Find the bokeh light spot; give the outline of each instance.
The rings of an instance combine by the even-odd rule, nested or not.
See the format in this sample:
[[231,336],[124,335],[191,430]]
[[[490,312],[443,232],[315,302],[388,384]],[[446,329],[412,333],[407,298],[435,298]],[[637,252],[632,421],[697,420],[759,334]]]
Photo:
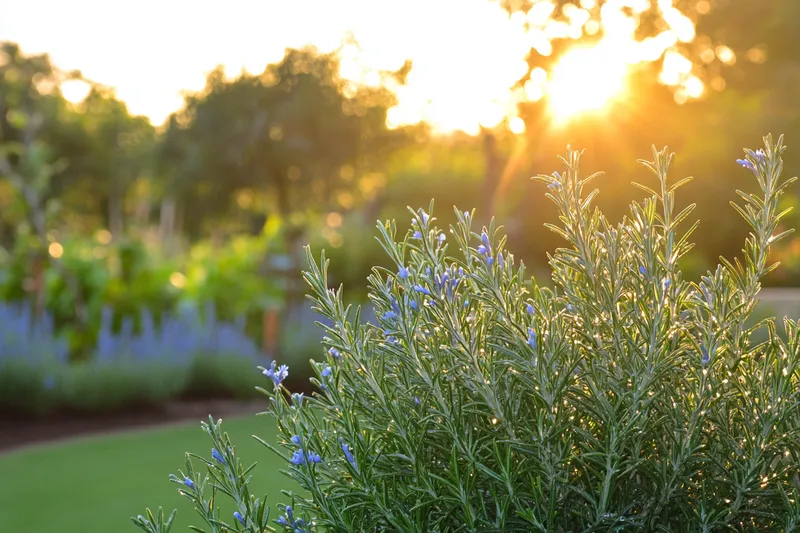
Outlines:
[[624,91],[629,68],[623,57],[607,47],[599,45],[594,47],[572,49],[564,55],[554,68],[547,89],[550,108],[557,122],[564,122],[576,115],[589,111],[596,111],[602,109],[614,98],[618,96]]

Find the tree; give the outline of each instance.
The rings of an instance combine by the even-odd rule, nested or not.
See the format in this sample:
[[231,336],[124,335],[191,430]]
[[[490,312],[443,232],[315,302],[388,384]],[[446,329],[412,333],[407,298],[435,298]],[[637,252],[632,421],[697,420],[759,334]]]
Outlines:
[[16,238],[28,238],[31,245],[27,251],[37,310],[44,302],[43,275],[47,262],[61,271],[66,282],[72,290],[76,303],[75,315],[78,323],[85,329],[88,318],[77,280],[66,271],[58,260],[58,253],[49,253],[48,219],[53,207],[50,191],[52,182],[65,168],[65,163],[47,142],[55,132],[46,126],[57,122],[64,109],[64,101],[58,90],[61,74],[52,67],[47,55],[24,57],[16,45],[5,43],[0,48],[0,81],[0,141],[0,177],[8,181],[21,199],[25,215]]
[[240,192],[263,199],[263,209],[286,218],[297,212],[350,208],[358,200],[358,178],[379,168],[388,153],[403,136],[386,128],[386,111],[393,103],[393,95],[387,89],[362,87],[345,82],[339,75],[336,54],[319,54],[315,49],[288,50],[281,63],[269,66],[259,75],[243,74],[228,82],[221,67],[210,74],[204,92],[187,97],[184,110],[172,116],[159,149],[158,166],[168,196],[192,203],[193,220],[185,219],[185,230],[196,233],[204,225],[230,214],[232,204]]
[[45,208],[48,198],[48,190],[54,178],[62,172],[65,166],[51,146],[51,141],[58,135],[49,125],[58,123],[64,111],[64,102],[57,90],[63,75],[52,67],[48,57],[43,55],[28,57],[24,56],[18,46],[11,43],[1,43],[0,48],[0,148],[0,177],[7,179],[24,201],[27,221],[35,233],[46,233]]
[[[91,296],[81,273],[70,269],[62,261],[63,245],[59,242],[72,228],[67,224],[82,207],[96,208],[104,202],[113,206],[109,218],[116,221],[115,231],[122,231],[121,206],[127,183],[139,175],[147,162],[147,146],[154,136],[154,128],[144,119],[131,117],[124,105],[110,92],[95,85],[82,105],[74,106],[65,100],[61,92],[62,81],[81,78],[79,73],[64,73],[53,66],[46,55],[25,56],[15,44],[0,44],[0,177],[14,192],[22,216],[5,222],[14,225],[15,231],[8,245],[14,249],[12,282],[5,287],[3,296],[13,299],[33,298],[40,310],[50,295],[45,295],[45,271],[51,269],[65,286],[71,300],[67,320],[73,324],[73,348],[91,341],[92,331],[87,301]],[[23,277],[34,282],[30,285],[22,282]]]
[[[41,219],[46,204],[51,206],[51,211],[59,204],[69,208],[62,210],[58,226],[69,227],[71,222],[84,230],[86,225],[75,219],[76,215],[95,219],[93,225],[101,223],[116,233],[121,232],[124,221],[122,205],[130,183],[147,171],[150,161],[149,154],[155,138],[155,130],[144,117],[131,117],[126,107],[110,89],[83,79],[78,72],[66,73],[54,68],[47,55],[25,56],[16,44],[4,43],[0,47],[0,139],[3,143],[4,175],[25,199],[32,217]],[[80,80],[92,87],[85,100],[77,105],[69,104],[61,94],[62,82]],[[34,179],[27,157],[34,157],[50,167],[50,175]]]
[[136,179],[145,175],[150,169],[152,152],[156,138],[156,131],[145,117],[131,117],[124,103],[117,99],[112,90],[95,84],[79,108],[76,119],[81,122],[81,129],[84,135],[84,155],[73,162],[73,173],[94,178],[91,185],[94,197],[98,199],[99,206],[105,207],[107,226],[113,236],[121,235],[125,227],[124,214],[124,203],[130,187]]

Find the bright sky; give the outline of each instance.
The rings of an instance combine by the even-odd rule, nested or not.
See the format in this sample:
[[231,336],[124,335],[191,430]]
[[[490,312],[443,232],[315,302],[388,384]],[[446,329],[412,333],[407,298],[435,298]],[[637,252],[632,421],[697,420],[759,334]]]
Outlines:
[[[474,133],[481,123],[493,126],[505,116],[512,116],[519,98],[537,99],[549,96],[553,111],[566,117],[577,110],[601,108],[607,100],[622,93],[629,65],[658,58],[677,41],[694,39],[694,24],[671,7],[672,0],[659,0],[673,28],[639,48],[630,40],[634,28],[618,16],[627,4],[642,4],[641,0],[606,0],[612,9],[604,9],[603,26],[618,38],[606,40],[602,49],[581,52],[565,59],[553,73],[536,72],[531,83],[515,95],[507,89],[527,72],[524,57],[531,47],[546,51],[549,37],[579,36],[597,28],[589,28],[587,12],[579,8],[563,13],[569,23],[545,24],[552,10],[544,0],[526,16],[520,13],[510,18],[496,3],[485,0],[230,0],[224,4],[207,0],[12,0],[0,2],[0,39],[18,42],[26,53],[48,52],[57,66],[66,70],[79,69],[89,79],[114,87],[133,113],[148,116],[157,125],[182,105],[181,91],[202,89],[207,72],[222,63],[231,76],[243,69],[261,73],[265,64],[281,60],[284,48],[314,44],[323,50],[336,49],[345,33],[351,31],[361,46],[361,56],[343,61],[343,75],[358,79],[362,65],[380,69],[398,69],[407,58],[414,62],[407,84],[398,91],[400,104],[390,112],[390,123],[399,124],[427,120],[442,132],[458,129]],[[691,75],[691,66],[673,56],[664,83],[689,87],[688,97],[703,93],[703,84]],[[577,86],[600,88],[602,94],[575,93]],[[585,84],[586,70],[594,76],[595,84]],[[581,5],[594,5],[596,0],[581,0]]]

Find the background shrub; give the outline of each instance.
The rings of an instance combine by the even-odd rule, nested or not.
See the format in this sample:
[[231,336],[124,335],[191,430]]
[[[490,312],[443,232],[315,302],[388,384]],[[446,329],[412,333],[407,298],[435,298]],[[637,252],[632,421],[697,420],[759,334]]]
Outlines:
[[224,353],[202,353],[193,358],[187,385],[183,395],[192,398],[204,398],[213,397],[241,399],[247,399],[255,397],[258,393],[255,388],[260,382],[258,374],[253,371],[258,363],[259,359],[251,356],[222,352]]
[[39,415],[46,414],[62,402],[64,375],[64,366],[68,353],[67,341],[55,336],[52,316],[46,313],[37,318],[29,305],[0,305],[0,411]]
[[41,416],[51,412],[64,403],[65,367],[58,363],[18,358],[0,357],[0,413]]
[[75,364],[70,367],[64,387],[64,406],[72,410],[95,413],[112,411],[134,407],[150,407],[162,405],[168,400],[175,398],[184,390],[189,376],[190,368],[175,361],[138,361],[121,359],[113,362],[95,362]]

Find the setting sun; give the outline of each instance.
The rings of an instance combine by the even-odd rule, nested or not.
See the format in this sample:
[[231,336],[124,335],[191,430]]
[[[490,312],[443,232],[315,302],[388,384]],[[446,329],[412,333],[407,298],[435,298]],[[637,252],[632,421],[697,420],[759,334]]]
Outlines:
[[576,48],[566,53],[554,68],[546,90],[549,108],[557,122],[564,122],[581,113],[601,110],[611,101],[624,93],[629,66],[616,54],[612,54],[600,46],[588,48]]

